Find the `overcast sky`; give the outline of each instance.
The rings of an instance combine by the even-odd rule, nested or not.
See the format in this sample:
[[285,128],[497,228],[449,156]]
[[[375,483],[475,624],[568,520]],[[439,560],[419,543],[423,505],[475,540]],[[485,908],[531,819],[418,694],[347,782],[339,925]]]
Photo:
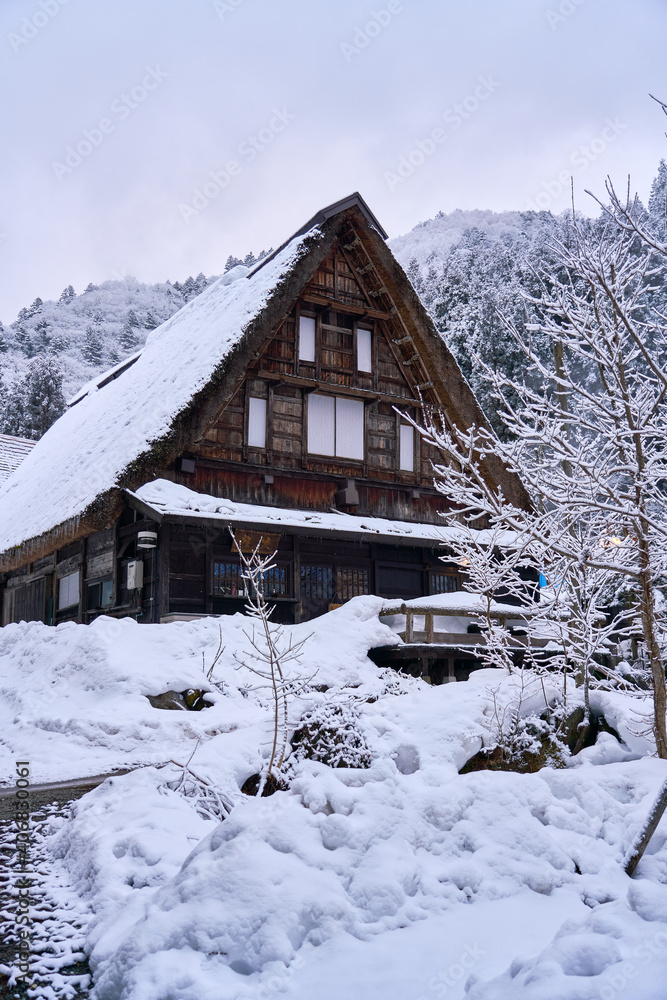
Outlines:
[[622,184],[628,173],[644,199],[661,156],[667,156],[666,121],[648,93],[667,99],[664,47],[667,30],[667,3],[659,0],[388,0],[66,0],[1,0],[0,9],[2,152],[0,222],[0,316],[6,323],[37,296],[52,298],[71,282],[76,290],[124,274],[151,281],[222,272],[227,257],[278,245],[322,206],[359,189],[392,237],[438,212],[464,208],[565,208],[568,197],[564,180],[573,174],[580,206],[586,210],[585,186],[600,191],[608,172]]

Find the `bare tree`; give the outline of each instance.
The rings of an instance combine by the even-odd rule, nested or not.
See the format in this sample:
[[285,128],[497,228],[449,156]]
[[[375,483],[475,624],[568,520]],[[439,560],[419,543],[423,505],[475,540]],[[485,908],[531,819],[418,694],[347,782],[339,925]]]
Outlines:
[[[484,639],[476,654],[484,666],[504,669],[511,674],[516,666],[514,655],[516,644],[507,621],[498,611],[500,604],[523,604],[522,609],[517,608],[515,618],[522,619],[540,614],[542,610],[534,600],[532,588],[527,585],[524,571],[533,565],[531,554],[526,552],[522,542],[499,525],[480,531],[472,518],[454,516],[450,518],[455,530],[452,546],[456,561],[464,572],[464,589],[477,597],[478,614],[475,622]],[[440,469],[436,484],[440,491],[447,492],[445,477]]]
[[267,600],[268,585],[275,567],[275,553],[269,556],[260,555],[261,538],[251,555],[244,554],[230,526],[231,536],[243,566],[242,576],[246,583],[247,596],[246,613],[254,622],[252,632],[244,632],[254,652],[248,655],[236,656],[239,663],[262,680],[270,692],[273,714],[270,754],[267,767],[260,777],[256,795],[261,796],[266,788],[281,770],[285,762],[288,744],[290,699],[297,696],[313,679],[315,672],[308,676],[293,673],[288,668],[300,661],[303,648],[309,636],[297,642],[280,627],[270,621],[274,608]]
[[[592,654],[608,643],[611,634],[628,635],[633,616],[639,621],[651,671],[653,691],[653,732],[658,756],[667,758],[665,673],[661,648],[664,629],[656,604],[656,586],[665,576],[667,553],[667,518],[665,514],[665,489],[667,482],[667,372],[657,345],[664,336],[660,318],[651,312],[650,291],[657,275],[654,249],[638,237],[638,232],[609,218],[593,224],[582,223],[574,213],[569,238],[553,247],[560,265],[558,275],[540,274],[541,296],[530,299],[541,320],[528,330],[548,337],[554,345],[553,364],[547,363],[530,340],[526,344],[511,321],[505,327],[525,352],[527,374],[521,382],[486,368],[485,375],[492,384],[510,440],[501,443],[488,427],[446,428],[438,418],[428,421],[422,432],[442,451],[445,461],[436,468],[436,482],[465,519],[484,517],[491,528],[513,533],[514,543],[539,566],[551,567],[566,611],[568,653],[588,673]],[[530,511],[514,506],[483,475],[481,460],[488,452],[497,454],[520,475],[535,503]],[[595,620],[621,579],[628,580],[629,603],[610,624]]]

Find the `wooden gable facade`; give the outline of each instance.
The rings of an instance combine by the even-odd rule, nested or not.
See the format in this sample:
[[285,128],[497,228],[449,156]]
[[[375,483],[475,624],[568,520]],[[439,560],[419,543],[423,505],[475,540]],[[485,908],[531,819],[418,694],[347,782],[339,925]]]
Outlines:
[[[435,526],[447,501],[433,487],[432,463],[440,457],[420,439],[405,415],[418,419],[424,405],[465,426],[484,419],[459,370],[378,231],[379,225],[357,195],[319,217],[317,238],[216,377],[179,418],[167,444],[145,458],[78,523],[73,537],[63,546],[61,533],[18,556],[0,579],[3,590],[3,625],[21,619],[90,621],[100,614],[135,617],[139,622],[158,622],[186,616],[228,613],[244,609],[244,587],[229,528],[218,519],[161,513],[132,492],[150,480],[163,477],[197,494],[249,505],[247,523],[236,525],[237,537],[249,549],[259,541],[277,552],[276,567],[265,583],[280,622],[307,620],[361,593],[401,600],[460,589],[459,567],[440,561],[443,552],[430,530],[400,538],[393,521]],[[263,526],[260,508],[341,512],[341,527],[312,533],[292,524]],[[486,474],[503,479],[506,491],[523,500],[521,484],[490,457]],[[374,518],[375,536],[350,528],[346,516]]]

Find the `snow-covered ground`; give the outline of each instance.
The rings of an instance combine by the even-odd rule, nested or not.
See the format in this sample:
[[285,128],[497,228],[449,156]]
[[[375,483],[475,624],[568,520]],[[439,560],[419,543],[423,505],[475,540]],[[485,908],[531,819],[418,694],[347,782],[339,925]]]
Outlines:
[[[310,758],[294,765],[288,789],[259,800],[242,794],[239,786],[260,767],[269,750],[270,703],[256,676],[238,664],[249,652],[249,619],[240,617],[156,626],[100,619],[91,626],[22,624],[0,630],[1,777],[11,784],[15,759],[31,759],[32,781],[56,780],[136,765],[133,773],[113,777],[75,804],[73,819],[54,818],[48,842],[57,870],[89,911],[85,925],[95,1000],[233,1000],[276,996],[296,1000],[362,997],[366,1000],[608,1000],[664,1000],[667,969],[667,829],[660,828],[632,880],[624,875],[620,864],[666,773],[665,763],[653,758],[641,730],[648,705],[617,694],[598,695],[596,704],[621,734],[623,745],[607,734],[561,769],[545,768],[534,774],[483,771],[460,775],[459,769],[495,732],[494,695],[500,708],[522,698],[522,713],[538,712],[559,693],[555,683],[520,691],[520,680],[494,671],[478,671],[468,682],[437,687],[377,669],[366,650],[398,639],[377,617],[381,599],[360,597],[314,622],[286,629],[297,641],[308,636],[297,672],[315,678],[289,709],[295,726],[304,712],[341,709],[367,767],[333,768]],[[211,707],[197,713],[153,709],[145,695],[190,688],[210,689]],[[220,641],[220,624],[225,647],[210,684],[206,676]]]

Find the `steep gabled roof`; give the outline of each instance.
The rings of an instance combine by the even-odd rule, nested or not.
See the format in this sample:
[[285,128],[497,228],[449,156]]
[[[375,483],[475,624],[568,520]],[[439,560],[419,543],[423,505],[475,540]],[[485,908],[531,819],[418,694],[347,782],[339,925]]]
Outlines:
[[[464,426],[485,422],[475,397],[404,273],[385,244],[380,226],[356,195],[318,213],[316,225],[298,234],[252,272],[240,266],[229,272],[150,334],[141,353],[129,366],[126,361],[84,388],[0,491],[0,571],[10,570],[112,522],[123,506],[123,489],[134,489],[164,473],[170,462],[202,437],[221,406],[233,397],[251,364],[341,236],[349,238],[350,229],[371,261],[380,287],[378,303],[388,297],[423,358],[437,402]],[[503,484],[506,494],[520,504],[528,502],[522,483],[491,455],[484,460],[489,478]]]
[[[55,548],[76,536],[82,517],[91,522],[104,522],[111,492],[118,487],[139,485],[134,475],[157,450],[166,456],[176,420],[192,403],[194,398],[215,378],[219,368],[292,269],[307,245],[319,236],[318,232],[295,239],[251,281],[243,280],[247,269],[238,267],[213,284],[162,325],[151,332],[137,361],[100,390],[92,386],[45,434],[11,479],[0,490],[0,551],[6,554],[0,566],[8,568],[14,561],[7,551],[56,530]],[[31,557],[17,552],[19,563]]]
[[0,483],[4,482],[18,467],[33,449],[37,442],[33,440],[2,434],[0,434]]
[[388,239],[388,235],[358,191],[353,194],[334,203],[320,210],[306,223],[274,251],[254,264],[247,274],[249,278],[268,263],[288,245],[291,241],[315,228],[320,226],[330,218],[352,208],[357,208],[365,218],[371,227],[375,229],[384,240]]

